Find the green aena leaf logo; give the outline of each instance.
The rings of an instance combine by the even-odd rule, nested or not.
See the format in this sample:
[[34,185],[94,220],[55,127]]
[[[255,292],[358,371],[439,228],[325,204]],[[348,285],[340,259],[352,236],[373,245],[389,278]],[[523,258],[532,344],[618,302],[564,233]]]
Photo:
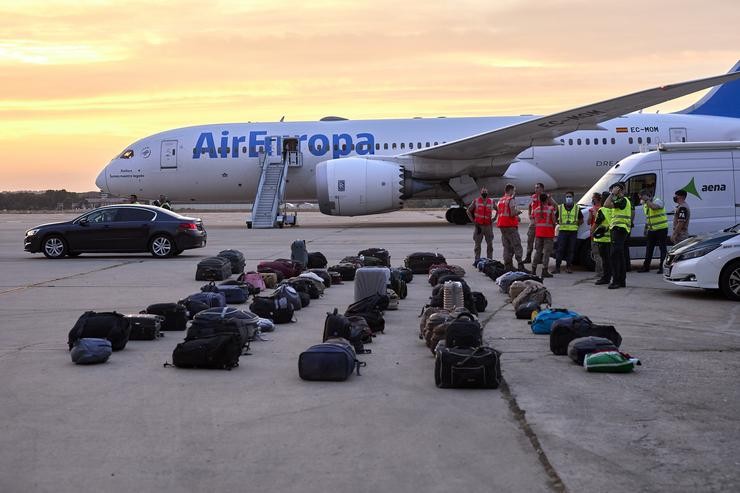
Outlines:
[[696,196],[699,200],[702,200],[701,196],[700,196],[695,183],[695,179],[696,178],[692,177],[691,181],[685,186],[680,189],[686,191],[688,195],[689,194]]

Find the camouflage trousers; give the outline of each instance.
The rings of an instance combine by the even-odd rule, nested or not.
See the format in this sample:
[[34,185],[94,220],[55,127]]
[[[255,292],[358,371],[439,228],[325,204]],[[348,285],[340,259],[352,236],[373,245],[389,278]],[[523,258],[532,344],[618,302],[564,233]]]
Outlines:
[[481,248],[482,240],[485,238],[487,246],[487,253],[486,258],[493,258],[493,233],[492,224],[486,225],[474,224],[474,233],[473,237],[474,243],[474,251],[475,259],[481,258]]
[[506,268],[513,268],[512,258],[515,257],[520,264],[522,261],[522,250],[523,252],[521,241],[517,227],[501,227],[500,230],[503,249],[503,261]]

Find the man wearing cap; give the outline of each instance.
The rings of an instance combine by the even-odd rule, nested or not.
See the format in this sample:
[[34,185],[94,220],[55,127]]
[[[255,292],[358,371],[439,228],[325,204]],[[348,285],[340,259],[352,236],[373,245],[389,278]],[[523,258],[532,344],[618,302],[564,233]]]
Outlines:
[[493,232],[492,228],[494,213],[494,203],[492,199],[488,197],[488,190],[484,187],[480,191],[480,196],[474,200],[466,210],[468,216],[473,223],[475,228],[473,237],[474,243],[474,257],[476,261],[480,258],[482,240],[485,238],[487,246],[487,258],[493,258]]
[[674,195],[673,200],[677,204],[673,220],[673,231],[671,237],[672,244],[678,243],[688,238],[688,230],[690,215],[690,210],[688,204],[686,203],[687,193],[685,190],[677,190]]

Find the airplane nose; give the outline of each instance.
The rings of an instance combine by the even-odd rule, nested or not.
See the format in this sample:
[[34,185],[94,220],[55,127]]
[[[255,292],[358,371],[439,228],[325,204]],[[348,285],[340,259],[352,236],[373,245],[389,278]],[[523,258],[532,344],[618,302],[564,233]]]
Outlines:
[[95,183],[99,190],[103,192],[110,193],[108,188],[107,179],[107,166],[102,169],[102,170],[96,178]]

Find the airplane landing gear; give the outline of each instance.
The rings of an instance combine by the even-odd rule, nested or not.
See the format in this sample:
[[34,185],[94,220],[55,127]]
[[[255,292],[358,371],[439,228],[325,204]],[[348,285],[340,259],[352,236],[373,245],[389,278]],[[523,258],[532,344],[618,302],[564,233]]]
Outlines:
[[464,207],[451,207],[446,211],[445,215],[445,219],[449,222],[453,224],[460,225],[464,225],[470,222],[469,218]]

